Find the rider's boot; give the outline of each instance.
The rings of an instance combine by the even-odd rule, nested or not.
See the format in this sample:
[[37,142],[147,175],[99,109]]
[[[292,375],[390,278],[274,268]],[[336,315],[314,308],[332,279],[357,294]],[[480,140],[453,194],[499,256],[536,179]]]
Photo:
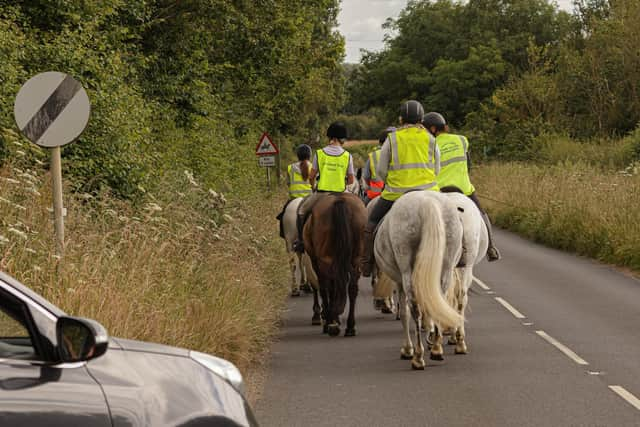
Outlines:
[[492,228],[490,220],[487,213],[483,211],[482,213],[482,217],[486,225],[488,233],[488,247],[486,255],[489,262],[497,261],[497,260],[501,259],[500,251],[494,246],[492,232]]
[[296,224],[298,235],[297,239],[294,241],[293,246],[294,251],[301,254],[304,253],[303,230],[305,219],[303,215],[298,214],[296,220]]
[[371,274],[374,262],[374,244],[375,230],[376,226],[372,224],[367,224],[364,231],[364,251],[361,264],[362,276],[367,277],[371,276]]

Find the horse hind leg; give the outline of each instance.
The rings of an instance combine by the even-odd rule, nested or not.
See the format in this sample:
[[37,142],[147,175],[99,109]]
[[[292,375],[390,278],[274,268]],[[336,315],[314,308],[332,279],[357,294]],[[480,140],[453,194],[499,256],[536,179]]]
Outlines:
[[316,326],[322,324],[321,311],[322,311],[319,303],[319,299],[318,290],[314,288],[313,291],[313,308],[312,325]]
[[442,329],[440,325],[436,324],[434,328],[434,332],[432,336],[433,338],[433,343],[430,350],[430,359],[440,361],[444,360],[444,355],[443,340]]
[[405,294],[403,290],[399,290],[399,294],[398,311],[399,315],[402,325],[403,329],[403,333],[405,341],[400,351],[401,355],[401,359],[406,360],[412,360],[414,353],[414,349],[410,334],[409,323],[409,313],[408,302]]
[[422,338],[422,313],[415,300],[415,298],[412,298],[411,305],[411,310],[412,314],[415,324],[416,342],[416,346],[414,351],[414,355],[412,361],[412,369],[417,370],[424,370],[426,365],[424,358],[424,348]]
[[300,289],[299,285],[300,281],[300,266],[299,259],[294,253],[290,253],[289,260],[290,265],[292,282],[291,283],[291,296],[294,297],[300,296]]
[[357,276],[352,269],[348,286],[349,306],[349,312],[347,322],[347,326],[345,330],[345,337],[354,336],[356,335],[355,320],[355,307],[358,291]]

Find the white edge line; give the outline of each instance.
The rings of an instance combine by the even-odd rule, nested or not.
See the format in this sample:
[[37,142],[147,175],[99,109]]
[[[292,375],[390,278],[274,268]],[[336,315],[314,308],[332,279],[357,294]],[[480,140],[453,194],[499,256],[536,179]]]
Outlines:
[[539,330],[535,333],[554,346],[571,359],[576,363],[580,365],[588,365],[589,363],[583,359],[570,349],[543,331]]
[[617,385],[609,385],[608,387],[617,394],[638,410],[640,410],[640,399],[639,399],[631,393],[629,392],[621,386]]
[[486,284],[476,277],[474,276],[473,278],[476,283],[484,290],[487,291],[491,289],[490,287],[486,285]]
[[510,304],[507,301],[500,297],[495,297],[495,300],[498,302],[505,308],[515,317],[519,319],[525,319],[526,317]]

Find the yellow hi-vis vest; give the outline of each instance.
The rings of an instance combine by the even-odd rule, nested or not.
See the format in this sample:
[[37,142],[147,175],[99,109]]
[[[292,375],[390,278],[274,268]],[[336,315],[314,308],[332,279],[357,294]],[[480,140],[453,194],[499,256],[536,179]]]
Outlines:
[[312,190],[311,184],[308,180],[304,180],[300,167],[300,161],[292,164],[288,165],[289,189],[289,198],[293,199],[307,196],[307,195],[311,194]]
[[439,175],[437,177],[437,181],[440,188],[450,186],[454,186],[458,188],[467,196],[472,194],[475,190],[470,180],[469,175],[467,159],[468,147],[468,140],[463,136],[446,133],[442,133],[436,137],[436,142],[440,151],[440,163],[441,167]]
[[389,134],[389,139],[391,155],[384,190],[381,197],[386,200],[395,201],[406,192],[416,190],[440,190],[436,181],[435,166],[435,150],[436,144],[435,139],[422,126],[410,126],[396,131]]
[[374,151],[368,154],[369,162],[370,176],[370,180],[375,182],[382,181],[378,179],[376,177],[376,169],[379,162],[381,151],[380,147]]
[[317,191],[336,192],[344,192],[346,188],[346,180],[350,157],[350,153],[345,150],[343,153],[338,156],[329,155],[323,150],[317,150],[317,160],[320,178],[317,185]]

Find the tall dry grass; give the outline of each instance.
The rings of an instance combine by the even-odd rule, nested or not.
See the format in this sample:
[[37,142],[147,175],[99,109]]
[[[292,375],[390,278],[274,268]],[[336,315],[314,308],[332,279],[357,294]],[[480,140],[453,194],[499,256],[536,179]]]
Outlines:
[[180,188],[155,197],[149,194],[145,205],[135,207],[106,195],[96,198],[86,195],[66,197],[66,251],[61,261],[54,256],[53,227],[49,207],[51,202],[49,178],[34,171],[5,167],[0,172],[0,268],[19,279],[70,314],[93,318],[104,324],[113,336],[152,341],[199,350],[228,358],[244,370],[258,360],[268,346],[287,292],[287,268],[274,217],[281,206],[280,199],[261,196],[248,200],[225,200],[224,196],[203,188],[187,173],[183,178]]
[[621,171],[604,171],[582,162],[567,162],[552,166],[546,166],[520,163],[488,164],[473,170],[473,180],[483,205],[488,209],[495,223],[541,243],[640,271],[640,224],[638,213],[640,205],[640,168],[637,163]]

